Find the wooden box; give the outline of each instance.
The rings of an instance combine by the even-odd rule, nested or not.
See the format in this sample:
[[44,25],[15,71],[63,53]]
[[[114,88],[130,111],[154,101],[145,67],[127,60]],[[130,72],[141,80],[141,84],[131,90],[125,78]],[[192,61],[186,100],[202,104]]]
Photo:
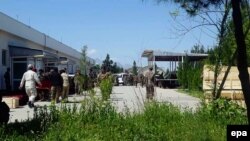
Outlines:
[[3,98],[2,102],[3,101],[10,107],[8,108],[14,109],[12,108],[17,108],[19,105],[19,99],[15,97],[3,97]]

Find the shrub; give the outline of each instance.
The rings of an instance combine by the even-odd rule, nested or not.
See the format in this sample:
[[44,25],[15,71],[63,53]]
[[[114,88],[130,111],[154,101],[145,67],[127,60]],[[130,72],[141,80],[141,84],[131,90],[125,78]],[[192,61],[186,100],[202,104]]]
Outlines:
[[236,103],[231,100],[221,98],[219,99],[214,100],[207,104],[204,104],[202,107],[202,112],[207,114],[210,118],[213,118],[220,122],[225,123],[223,124],[231,123],[229,124],[236,123],[234,124],[241,123],[246,123],[247,119],[246,109],[240,106]]
[[[0,140],[45,140],[43,141],[60,140],[64,141],[71,140],[96,140],[94,141],[103,140],[182,140],[186,141],[193,140],[212,140],[221,141],[226,140],[226,126],[229,124],[246,124],[247,121],[244,109],[240,109],[232,102],[222,99],[213,102],[208,105],[203,105],[198,111],[194,112],[188,110],[181,110],[177,107],[168,103],[161,103],[153,102],[145,103],[145,108],[143,113],[124,113],[126,114],[117,113],[115,109],[109,101],[105,101],[93,95],[90,99],[85,99],[80,105],[74,104],[69,106],[62,104],[59,110],[53,107],[48,109],[52,111],[45,114],[46,110],[40,111],[36,111],[36,118],[24,123],[14,123],[9,130],[4,130],[0,128]],[[40,124],[44,117],[46,124],[42,124]],[[41,129],[41,125],[45,126]]]
[[105,102],[106,101],[109,99],[112,92],[113,82],[112,81],[112,77],[106,77],[108,78],[104,78],[102,81],[101,79],[100,88],[102,96],[102,98]]

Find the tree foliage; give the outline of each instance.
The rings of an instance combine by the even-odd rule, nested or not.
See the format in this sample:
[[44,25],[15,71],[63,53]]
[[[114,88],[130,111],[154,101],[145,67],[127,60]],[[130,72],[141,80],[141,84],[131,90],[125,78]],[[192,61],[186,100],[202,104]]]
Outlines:
[[[250,13],[249,6],[249,1],[247,0],[172,0],[172,1],[177,3],[191,15],[197,15],[197,13],[207,13],[207,10],[211,7],[213,7],[220,10],[224,6],[225,13],[221,21],[219,29],[219,36],[218,34],[219,40],[218,46],[219,51],[218,58],[220,58],[221,54],[221,45],[223,44],[224,40],[225,30],[225,26],[224,26],[227,22],[228,17],[230,9],[232,9],[232,10],[233,32],[237,47],[236,49],[237,57],[237,67],[239,71],[239,78],[241,82],[242,89],[244,96],[247,109],[248,118],[249,124],[250,122],[250,89],[249,84],[250,86],[248,69],[246,40],[245,41],[246,34],[244,34],[244,30],[243,26],[244,20],[244,16],[243,12],[245,7],[247,8],[247,12],[248,18]],[[217,60],[216,63],[215,67],[217,68],[214,72],[215,76],[214,83],[214,88],[216,88],[218,72],[217,72],[219,60]],[[156,0],[159,2],[165,2],[169,0],[167,0]],[[216,93],[214,89],[212,94]],[[213,23],[216,25],[219,23]]]
[[118,66],[117,63],[110,59],[110,55],[108,53],[105,59],[105,61],[104,59],[101,67],[107,72],[118,73],[123,71],[123,68]]
[[[178,82],[181,84],[182,88],[192,90],[201,90],[202,86],[201,87],[202,82],[201,75],[202,77],[203,63],[204,65],[203,61],[201,61],[191,62],[188,57],[187,55],[184,59],[183,63],[180,63],[178,68],[177,75]],[[192,49],[191,48],[191,53],[207,53],[202,45],[194,45]]]
[[133,63],[133,74],[136,75],[138,74],[138,70],[135,60]]
[[86,77],[87,73],[87,64],[88,66],[87,61],[87,50],[88,48],[86,44],[85,46],[83,46],[82,50],[81,48],[81,52],[80,67],[81,73],[85,75]]

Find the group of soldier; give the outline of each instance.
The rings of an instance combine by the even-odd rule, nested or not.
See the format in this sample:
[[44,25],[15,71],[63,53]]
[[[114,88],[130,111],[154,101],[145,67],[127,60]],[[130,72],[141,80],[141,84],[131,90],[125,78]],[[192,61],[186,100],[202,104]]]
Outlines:
[[[20,85],[20,89],[25,85],[25,89],[26,93],[29,97],[29,101],[28,104],[30,108],[34,107],[34,102],[37,95],[38,90],[38,95],[41,100],[45,99],[45,92],[50,94],[51,101],[55,102],[59,102],[59,98],[60,96],[62,101],[67,101],[68,96],[69,92],[70,83],[70,79],[65,69],[60,70],[59,72],[57,68],[52,69],[48,72],[45,73],[41,70],[37,73],[32,64],[28,65],[28,71],[25,72],[23,76]],[[94,88],[99,83],[104,79],[111,75],[111,73],[102,68],[100,73],[97,76],[97,73],[91,69],[90,70],[88,75],[82,75],[80,70],[77,70],[73,78],[75,94],[80,94],[82,90],[86,90]],[[134,84],[136,87],[139,82],[143,88],[144,84],[146,87],[146,95],[147,99],[153,99],[154,95],[154,76],[153,69],[151,66],[145,74],[135,75],[131,77],[133,86]]]
[[[128,75],[128,76],[123,78],[125,82],[125,85],[134,85],[136,88],[139,82],[140,83],[142,88],[145,84],[146,88],[146,98],[150,100],[152,100],[155,94],[154,83],[155,85],[155,74],[153,72],[153,67],[149,67],[149,69],[145,74],[144,76],[142,73],[141,73],[137,75]],[[114,77],[114,83],[119,84],[118,80],[118,76],[117,75],[115,79]]]
[[62,69],[59,72],[57,68],[54,68],[49,71],[45,71],[45,72],[41,69],[37,72],[36,68],[35,70],[33,63],[28,65],[28,70],[24,73],[19,87],[21,90],[24,86],[25,87],[25,91],[29,98],[28,105],[30,108],[34,108],[34,103],[36,99],[45,100],[51,100],[52,103],[58,103],[59,101],[59,97],[61,97],[61,101],[67,101],[69,90],[69,78],[67,72],[66,74],[66,69]]

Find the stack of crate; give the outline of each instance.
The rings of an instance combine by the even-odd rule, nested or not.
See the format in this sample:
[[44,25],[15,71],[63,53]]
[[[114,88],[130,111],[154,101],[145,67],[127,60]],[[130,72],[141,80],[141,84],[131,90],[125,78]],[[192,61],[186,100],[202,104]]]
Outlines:
[[13,109],[18,107],[19,105],[19,99],[16,97],[3,97],[2,100],[4,102],[9,106],[9,108]]
[[[239,73],[237,67],[233,66],[232,66],[226,80],[221,93],[221,97],[233,100],[234,101],[240,105],[244,107],[246,107],[240,81],[238,75]],[[207,101],[209,101],[211,98],[213,88],[214,76],[214,72],[212,67],[214,67],[215,66],[211,66],[205,65],[203,69],[203,88],[206,100]],[[219,87],[225,74],[227,67],[228,66],[222,66],[217,80],[217,87]],[[249,73],[250,72],[250,68],[248,68]]]

